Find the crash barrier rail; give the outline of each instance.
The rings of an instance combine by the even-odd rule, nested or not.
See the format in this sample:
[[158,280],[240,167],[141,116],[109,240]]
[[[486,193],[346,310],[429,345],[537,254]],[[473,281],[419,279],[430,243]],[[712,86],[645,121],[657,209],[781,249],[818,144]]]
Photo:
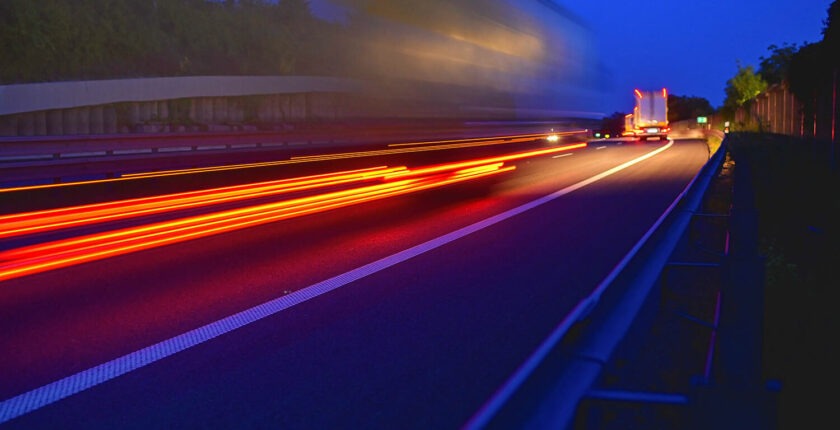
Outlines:
[[375,143],[379,139],[388,139],[388,137],[371,138],[353,137],[336,137],[335,131],[290,131],[288,132],[234,132],[212,133],[177,133],[118,135],[88,135],[44,137],[24,139],[0,139],[0,167],[5,163],[49,160],[56,161],[77,159],[81,157],[126,156],[131,155],[213,150],[256,149],[272,148],[310,144],[356,143],[360,141]]
[[[376,123],[369,127],[362,121],[357,124],[348,125],[327,123],[319,124],[305,124],[283,131],[253,131],[174,133],[51,136],[0,138],[0,168],[14,163],[49,160],[53,163],[64,161],[73,162],[82,157],[106,157],[179,152],[218,150],[247,150],[274,149],[307,145],[353,145],[391,143],[407,139],[426,140],[494,137],[494,133],[520,133],[539,129],[549,135],[548,129],[530,124],[517,125],[508,123],[488,124],[476,123],[467,127],[459,124],[427,122],[414,124],[383,125]],[[552,123],[556,126],[564,127],[564,120]]]
[[160,135],[153,138],[137,138],[133,137],[107,138],[101,136],[79,137],[75,136],[68,139],[47,139],[32,143],[26,148],[21,148],[20,144],[13,145],[0,143],[3,149],[0,153],[0,163],[9,163],[51,160],[56,161],[76,161],[80,158],[87,157],[121,156],[175,152],[232,149],[260,148],[295,144],[299,139],[292,138],[274,141],[263,142],[262,140],[254,142],[232,137],[233,142],[216,144],[207,142],[210,138],[206,136],[181,136],[166,138]]
[[[387,144],[427,143],[456,144],[490,139],[512,140],[516,137],[531,136],[535,139],[549,135],[553,129],[561,133],[561,141],[579,139],[586,134],[578,121],[558,120],[549,124],[521,122],[502,122],[496,123],[428,120],[418,121],[371,120],[363,121],[299,124],[286,131],[230,132],[216,133],[185,133],[32,137],[0,138],[0,188],[111,178],[122,173],[138,171],[149,168],[143,160],[158,159],[156,166],[169,169],[186,166],[195,167],[195,163],[230,162],[234,156],[241,160],[264,160],[266,156],[273,159],[326,151],[345,151],[383,148]],[[66,166],[63,171],[45,170],[45,168]]]
[[[615,348],[628,332],[698,210],[712,180],[721,169],[726,151],[725,141],[653,226],[595,290],[577,305],[574,309],[490,402],[484,405],[470,420],[465,427],[470,429],[515,427],[567,429],[576,417],[579,403],[586,397],[627,398],[626,393],[593,391],[593,385],[610,359]],[[632,393],[634,401],[660,402],[684,405],[689,400],[686,396],[643,393]],[[536,386],[540,394],[536,403],[526,391]]]

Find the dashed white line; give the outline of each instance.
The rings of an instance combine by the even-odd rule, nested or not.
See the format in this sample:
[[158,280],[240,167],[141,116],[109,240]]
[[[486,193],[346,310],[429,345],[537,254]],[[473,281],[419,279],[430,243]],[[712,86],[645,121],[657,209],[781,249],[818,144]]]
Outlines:
[[602,146],[601,146],[594,148],[597,150],[605,149],[606,147],[606,145]]
[[151,153],[153,149],[149,148],[140,148],[136,149],[130,149],[114,150],[113,153],[115,155],[142,154],[140,153]]
[[60,155],[61,158],[74,158],[92,156],[99,156],[106,155],[106,151],[89,151],[87,152],[65,153]]
[[181,146],[179,147],[162,147],[158,148],[158,152],[172,152],[191,151],[192,149],[193,148],[186,146]]
[[575,154],[573,153],[565,153],[567,154],[562,154],[551,157],[554,159],[571,156]]

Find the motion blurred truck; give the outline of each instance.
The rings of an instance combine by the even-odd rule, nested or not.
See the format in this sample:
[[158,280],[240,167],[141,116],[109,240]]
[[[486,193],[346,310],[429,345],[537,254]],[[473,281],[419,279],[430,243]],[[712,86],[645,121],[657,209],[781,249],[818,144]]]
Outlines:
[[635,90],[635,106],[632,116],[632,120],[625,123],[633,127],[633,135],[644,141],[651,137],[657,137],[662,140],[667,140],[670,129],[668,121],[667,102],[667,91],[664,87],[661,91],[645,91]]

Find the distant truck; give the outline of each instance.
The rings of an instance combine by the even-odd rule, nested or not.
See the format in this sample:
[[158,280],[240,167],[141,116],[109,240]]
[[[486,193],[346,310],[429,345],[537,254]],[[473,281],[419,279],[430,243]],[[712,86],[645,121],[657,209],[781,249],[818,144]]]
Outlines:
[[632,118],[625,117],[625,134],[637,136],[642,140],[646,140],[651,137],[657,137],[663,140],[667,139],[670,130],[668,121],[667,96],[667,91],[664,87],[661,91],[645,91],[635,90],[635,106],[632,114]]

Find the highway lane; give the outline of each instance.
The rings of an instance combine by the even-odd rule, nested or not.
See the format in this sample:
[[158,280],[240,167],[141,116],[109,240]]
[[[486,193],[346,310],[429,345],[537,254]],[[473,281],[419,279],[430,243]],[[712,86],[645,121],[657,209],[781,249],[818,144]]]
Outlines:
[[[257,153],[242,153],[234,151],[211,152],[188,156],[168,156],[164,159],[146,156],[122,157],[106,162],[91,161],[82,165],[29,165],[21,167],[35,182],[20,184],[26,192],[15,192],[15,187],[0,187],[0,214],[106,201],[248,183],[332,172],[339,169],[370,168],[372,158],[384,159],[393,165],[418,166],[424,163],[431,164],[472,157],[490,156],[524,149],[550,146],[546,141],[536,138],[547,134],[501,135],[492,137],[430,141],[405,139],[389,145],[345,146],[339,145],[309,146]],[[577,132],[562,132],[558,144],[581,142]],[[15,167],[1,166],[0,174],[4,177],[14,176]],[[331,159],[326,155],[340,155],[348,152],[365,156]],[[381,151],[392,153],[386,157],[370,157]],[[53,184],[52,177],[61,177],[69,180]]]
[[343,148],[348,150],[384,148],[394,143],[471,140],[489,137],[535,134],[545,134],[550,131],[578,130],[585,134],[583,126],[559,123],[521,124],[462,124],[456,127],[452,124],[425,123],[408,127],[391,127],[363,123],[341,126],[323,124],[303,131],[203,134],[137,135],[132,136],[118,135],[71,137],[46,138],[43,142],[38,138],[22,138],[18,143],[0,139],[0,188],[30,184],[43,184],[107,178],[127,172],[142,172],[149,168],[150,162],[159,168],[175,169],[179,168],[265,161],[272,158],[280,159],[295,155],[319,154]]
[[[481,405],[577,301],[599,282],[687,183],[706,158],[705,145],[696,141],[683,141],[655,157],[546,204],[289,309],[7,423],[10,427],[44,425],[58,420],[72,427],[216,426],[240,424],[273,427],[458,427]],[[450,191],[403,197],[260,227],[0,283],[0,306],[3,310],[0,345],[7,353],[0,360],[0,398],[4,399],[342,273],[574,184],[661,146],[653,143],[589,148],[561,158],[546,157],[524,163],[485,195],[454,196]]]

